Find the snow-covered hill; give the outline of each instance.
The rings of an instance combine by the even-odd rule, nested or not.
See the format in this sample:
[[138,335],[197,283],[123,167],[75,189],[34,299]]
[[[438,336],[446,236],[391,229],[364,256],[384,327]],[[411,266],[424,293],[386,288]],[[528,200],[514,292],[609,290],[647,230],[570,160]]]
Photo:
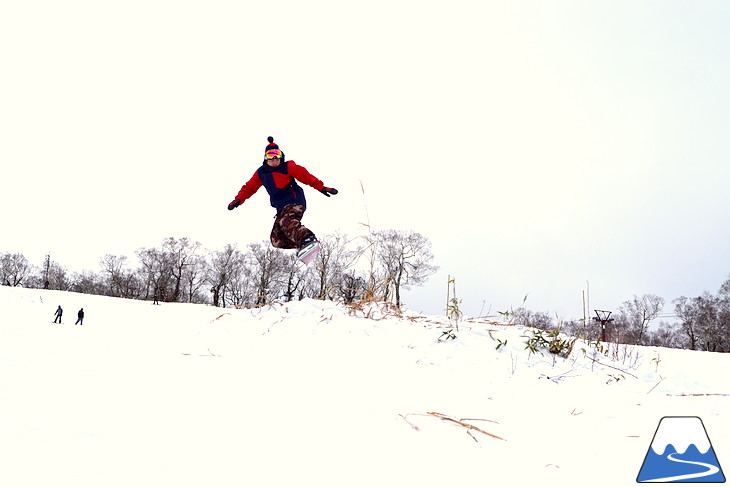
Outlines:
[[[525,349],[532,329],[464,319],[451,340],[446,318],[393,313],[382,307],[358,309],[328,302],[307,300],[251,310],[223,309],[199,305],[151,303],[69,293],[0,287],[0,486],[76,486],[455,485],[633,485],[660,419],[665,416],[701,416],[720,462],[730,466],[730,355],[638,347],[611,348],[606,355],[584,342],[576,342],[568,359]],[[65,309],[63,325],[51,323],[58,304]],[[73,325],[77,309],[87,312],[83,326]]]

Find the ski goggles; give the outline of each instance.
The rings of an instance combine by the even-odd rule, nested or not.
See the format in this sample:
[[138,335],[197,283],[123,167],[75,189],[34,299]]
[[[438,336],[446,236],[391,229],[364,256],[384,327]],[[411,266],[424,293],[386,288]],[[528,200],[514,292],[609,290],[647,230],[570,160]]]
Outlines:
[[274,149],[266,151],[265,156],[266,160],[277,159],[281,159],[282,155],[281,151],[277,149]]

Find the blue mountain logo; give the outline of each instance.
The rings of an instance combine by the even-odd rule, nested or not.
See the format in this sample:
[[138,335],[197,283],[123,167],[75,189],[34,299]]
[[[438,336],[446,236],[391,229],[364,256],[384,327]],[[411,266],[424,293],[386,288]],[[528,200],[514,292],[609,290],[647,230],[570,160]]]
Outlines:
[[637,477],[637,482],[657,483],[679,482],[708,483],[724,483],[726,480],[708,436],[703,423],[699,417],[663,417],[660,422],[639,473]]

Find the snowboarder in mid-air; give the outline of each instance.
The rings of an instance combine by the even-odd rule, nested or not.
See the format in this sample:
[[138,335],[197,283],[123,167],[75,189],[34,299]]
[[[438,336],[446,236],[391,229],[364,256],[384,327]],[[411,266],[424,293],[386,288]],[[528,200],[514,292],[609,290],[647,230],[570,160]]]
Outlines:
[[275,221],[270,236],[273,247],[284,249],[297,249],[297,256],[305,263],[310,262],[320,250],[320,245],[314,233],[302,224],[301,220],[306,209],[306,202],[303,189],[296,183],[299,181],[312,187],[329,197],[338,193],[336,189],[328,187],[321,181],[308,172],[307,169],[291,160],[286,160],[283,153],[272,137],[268,137],[263,164],[259,167],[248,182],[243,185],[235,198],[228,206],[228,210],[234,210],[254,194],[263,186],[269,194],[271,206],[277,210]]

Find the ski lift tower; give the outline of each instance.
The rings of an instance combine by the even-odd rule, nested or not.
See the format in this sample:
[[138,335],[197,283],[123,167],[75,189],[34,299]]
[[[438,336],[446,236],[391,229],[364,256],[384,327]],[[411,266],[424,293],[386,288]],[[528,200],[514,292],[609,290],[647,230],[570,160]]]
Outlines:
[[598,310],[594,310],[597,316],[593,318],[593,320],[600,323],[602,328],[601,334],[601,338],[602,342],[606,342],[606,325],[615,320],[609,317],[613,313],[610,311]]
[[44,289],[49,289],[50,283],[49,279],[50,265],[50,253],[46,255],[44,266],[44,273],[45,277],[44,282]]

